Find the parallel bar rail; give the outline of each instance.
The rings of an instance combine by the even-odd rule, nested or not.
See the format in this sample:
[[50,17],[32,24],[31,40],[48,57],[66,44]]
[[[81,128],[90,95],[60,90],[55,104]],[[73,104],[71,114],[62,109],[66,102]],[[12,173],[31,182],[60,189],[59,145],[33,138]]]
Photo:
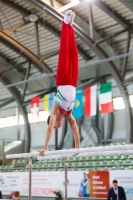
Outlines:
[[[100,151],[103,155],[105,151],[111,151],[110,154],[112,154],[114,150],[116,155],[118,152],[116,151],[119,151],[119,154],[121,150],[125,151],[129,150],[133,150],[133,144],[129,145],[119,145],[115,146],[111,145],[113,146],[96,147],[85,148],[75,149],[60,150],[52,151],[48,151],[44,152],[44,157],[48,156],[51,157],[53,155],[74,154],[80,154],[80,156],[84,156],[80,153],[87,153],[91,155],[91,152],[98,152],[95,154],[100,155]],[[33,157],[37,157],[39,156],[39,152],[36,152],[32,153],[28,153],[16,154],[6,155],[6,156],[7,159],[18,158],[28,157],[27,158]]]

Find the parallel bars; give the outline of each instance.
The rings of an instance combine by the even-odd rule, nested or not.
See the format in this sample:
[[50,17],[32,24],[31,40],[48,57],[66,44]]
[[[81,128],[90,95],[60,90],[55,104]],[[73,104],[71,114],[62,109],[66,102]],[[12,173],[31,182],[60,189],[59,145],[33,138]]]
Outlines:
[[63,150],[49,151],[44,152],[44,156],[40,156],[39,153],[39,152],[30,153],[14,154],[10,155],[6,155],[7,160],[8,159],[17,158],[29,158],[29,198],[27,199],[31,200],[31,196],[32,188],[31,189],[32,183],[32,157],[36,157],[40,160],[41,159],[47,159],[58,158],[62,159],[62,164],[64,165],[65,173],[65,200],[67,200],[67,165],[64,161],[65,158],[74,157],[98,156],[109,155],[114,155],[118,154],[119,155],[124,154],[128,155],[129,154],[133,154],[133,146],[132,144],[130,145],[121,145],[113,146],[95,147],[86,148],[74,149]]

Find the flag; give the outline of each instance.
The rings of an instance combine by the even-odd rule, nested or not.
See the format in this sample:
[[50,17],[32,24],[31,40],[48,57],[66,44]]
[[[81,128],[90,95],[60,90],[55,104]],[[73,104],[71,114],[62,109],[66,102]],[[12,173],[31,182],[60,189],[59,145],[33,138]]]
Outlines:
[[93,85],[95,86],[87,87],[85,90],[85,116],[92,116],[96,115],[96,110],[97,106],[95,105],[97,105],[96,100],[97,89],[97,85]]
[[38,96],[31,99],[31,111],[32,115],[39,115],[39,108],[40,100],[40,96]]
[[52,94],[48,94],[44,96],[44,111],[46,111],[51,112],[52,108],[53,101],[54,95],[54,93],[50,93]]
[[82,104],[83,106],[82,101],[83,90],[84,89],[80,88],[76,90],[76,96],[75,103],[73,111],[73,113],[72,113],[75,118],[81,118],[83,114],[83,111]]
[[100,85],[100,109],[101,113],[106,113],[113,112],[112,96],[112,90],[111,92],[112,88],[112,83],[110,82],[103,84]]

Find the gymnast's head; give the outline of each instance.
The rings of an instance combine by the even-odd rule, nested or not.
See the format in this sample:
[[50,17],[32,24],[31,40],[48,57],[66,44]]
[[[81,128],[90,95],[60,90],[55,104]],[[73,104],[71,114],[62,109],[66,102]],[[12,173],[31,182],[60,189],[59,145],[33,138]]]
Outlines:
[[[59,120],[59,119],[55,121],[54,128],[56,129],[61,127],[62,125],[62,119]],[[47,119],[47,124],[49,125],[51,117],[51,115],[49,115],[49,117]]]

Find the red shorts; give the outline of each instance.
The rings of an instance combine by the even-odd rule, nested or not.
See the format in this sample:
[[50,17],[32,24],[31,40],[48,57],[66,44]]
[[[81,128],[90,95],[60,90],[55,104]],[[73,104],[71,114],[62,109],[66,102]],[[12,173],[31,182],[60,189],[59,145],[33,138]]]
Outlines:
[[59,107],[59,110],[60,114],[64,114],[65,112],[65,115],[70,115],[72,112],[72,110],[66,111]]

